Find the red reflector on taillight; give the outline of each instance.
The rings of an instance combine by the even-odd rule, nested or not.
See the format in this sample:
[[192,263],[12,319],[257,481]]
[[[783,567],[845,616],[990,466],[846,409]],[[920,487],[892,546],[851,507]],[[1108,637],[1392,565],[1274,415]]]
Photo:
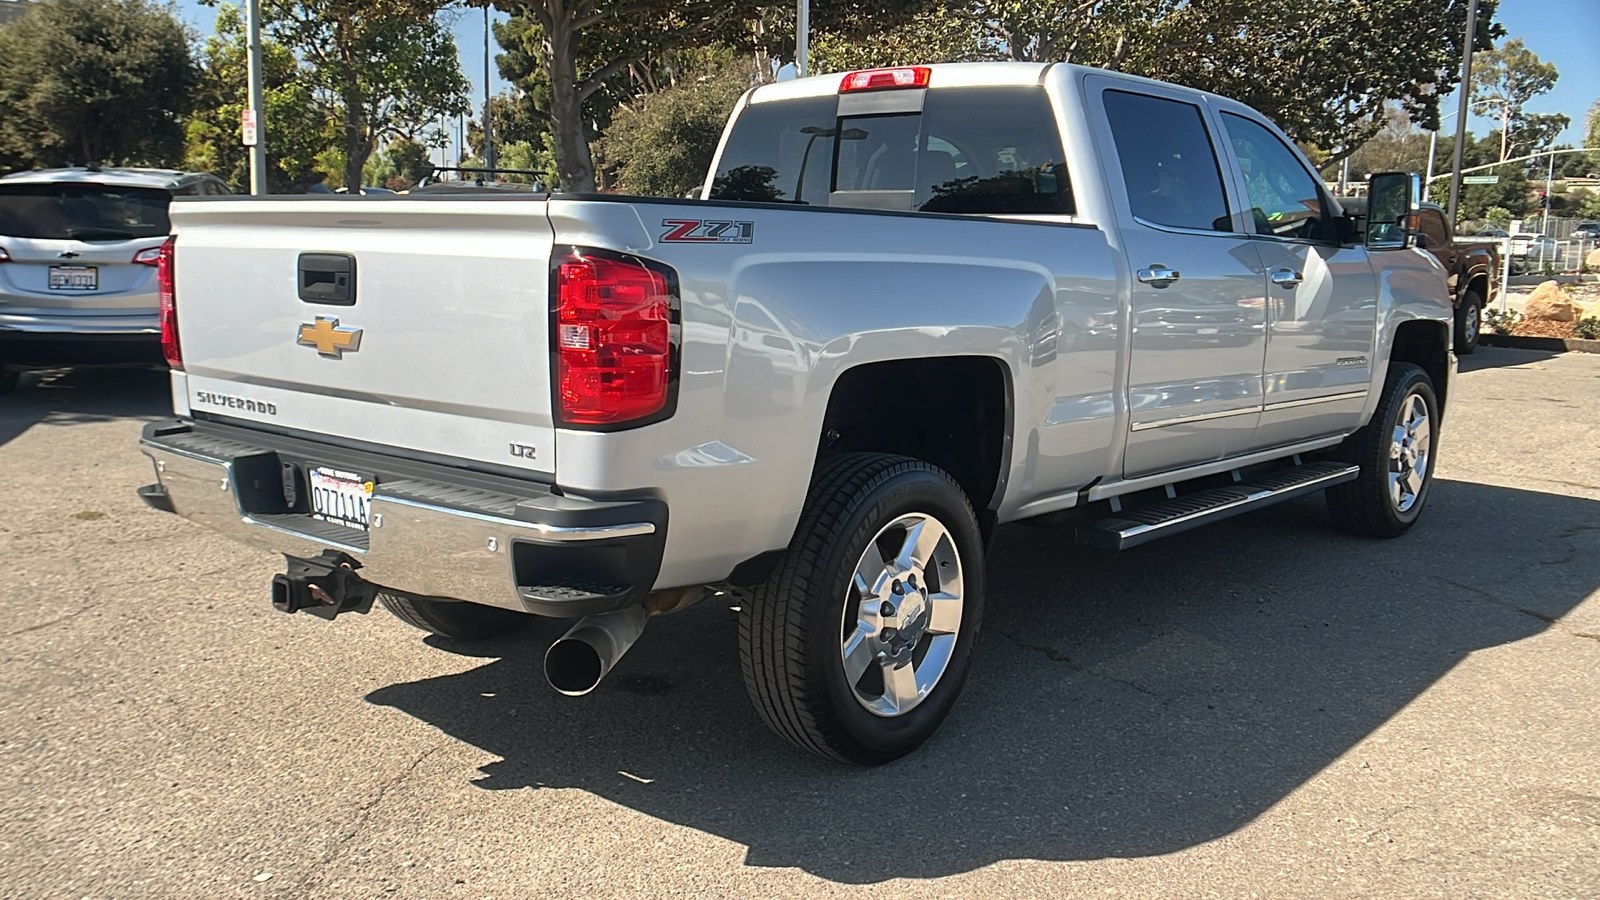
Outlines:
[[675,284],[668,268],[649,266],[635,260],[581,253],[558,262],[555,280],[555,330],[557,419],[569,425],[614,425],[648,417],[665,410],[669,398],[673,350],[672,320]]
[[904,88],[928,88],[931,76],[931,68],[921,66],[865,70],[846,74],[841,82],[840,93],[849,92]]
[[175,302],[174,255],[175,239],[169,237],[159,248],[156,261],[162,350],[165,360],[172,369],[183,370],[183,363],[179,341]]

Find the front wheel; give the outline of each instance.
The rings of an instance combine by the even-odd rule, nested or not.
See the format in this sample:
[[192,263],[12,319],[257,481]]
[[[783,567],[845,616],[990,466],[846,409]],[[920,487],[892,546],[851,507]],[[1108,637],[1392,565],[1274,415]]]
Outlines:
[[951,710],[966,679],[982,614],[983,570],[981,533],[965,494],[944,471],[922,461],[884,454],[847,454],[824,462],[815,476],[797,531],[780,565],[740,611],[741,664],[748,693],[762,719],[781,737],[810,752],[857,764],[878,765],[907,754],[928,740]]
[[1455,316],[1454,349],[1458,355],[1468,355],[1474,352],[1478,345],[1481,331],[1482,301],[1475,291],[1467,291],[1461,298]]
[[1379,402],[1370,422],[1340,445],[1340,456],[1361,467],[1358,479],[1330,488],[1326,494],[1329,510],[1336,523],[1356,533],[1376,537],[1396,537],[1406,532],[1420,516],[1432,483],[1440,411],[1431,379],[1423,369],[1411,363],[1392,363]]

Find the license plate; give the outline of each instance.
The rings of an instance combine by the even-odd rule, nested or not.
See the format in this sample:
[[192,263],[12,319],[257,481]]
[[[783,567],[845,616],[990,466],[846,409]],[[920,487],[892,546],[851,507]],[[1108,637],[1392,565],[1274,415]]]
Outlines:
[[74,291],[93,291],[98,289],[98,268],[91,266],[50,266],[48,274],[48,286],[51,290]]
[[314,467],[309,470],[309,484],[313,518],[364,531],[368,528],[370,505],[374,485],[372,479],[353,473],[324,467]]

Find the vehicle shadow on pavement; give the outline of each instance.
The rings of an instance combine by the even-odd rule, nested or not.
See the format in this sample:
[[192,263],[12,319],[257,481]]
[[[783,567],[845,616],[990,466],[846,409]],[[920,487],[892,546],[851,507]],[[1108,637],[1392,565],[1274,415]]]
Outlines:
[[24,373],[15,394],[0,397],[0,446],[42,422],[64,425],[103,421],[119,418],[170,414],[172,404],[167,371],[152,367],[106,367],[49,370]]
[[745,844],[748,866],[793,866],[838,883],[946,876],[1009,859],[1080,860],[1167,854],[1230,834],[1266,811],[1424,692],[1472,651],[1535,636],[1600,587],[1600,502],[1463,482],[1439,481],[1423,525],[1398,542],[1356,539],[1334,531],[1317,499],[1295,502],[1114,556],[1071,547],[1066,531],[1007,527],[991,555],[987,615],[972,676],[946,727],[921,752],[876,771],[831,764],[792,750],[764,729],[743,695],[732,611],[707,605],[657,621],[597,693],[573,701],[550,692],[540,673],[543,643],[516,640],[491,649],[505,655],[467,672],[379,688],[366,699],[405,712],[495,756],[475,784],[486,789],[579,788],[653,817]]
[[1482,345],[1473,354],[1459,357],[1459,372],[1464,374],[1487,369],[1541,364],[1561,354],[1555,351],[1483,346]]

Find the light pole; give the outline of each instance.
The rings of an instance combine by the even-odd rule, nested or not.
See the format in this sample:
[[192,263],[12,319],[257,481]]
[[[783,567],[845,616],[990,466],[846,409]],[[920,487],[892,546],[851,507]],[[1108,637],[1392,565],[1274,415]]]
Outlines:
[[809,0],[798,0],[797,21],[796,78],[805,77],[808,73],[809,39]]
[[1469,0],[1459,89],[1460,93],[1457,114],[1457,122],[1451,186],[1447,214],[1451,227],[1455,226],[1461,186],[1461,171],[1463,160],[1466,122],[1471,92],[1471,66],[1478,6],[1478,0]]
[[268,193],[267,183],[266,136],[263,89],[263,53],[261,39],[261,21],[260,0],[246,0],[248,106],[253,128],[247,128],[244,136],[250,148],[249,163],[250,194],[259,196]]
[[[1425,186],[1432,182],[1434,175],[1434,164],[1436,153],[1436,145],[1438,130],[1436,129],[1430,133],[1430,141],[1426,166]],[[1440,118],[1440,124],[1452,117],[1456,116],[1457,112],[1451,112]]]
[[496,156],[492,137],[491,116],[491,96],[490,77],[492,55],[490,49],[492,37],[490,7],[486,5],[484,9],[485,32],[484,37],[485,60],[484,65],[484,92],[485,100],[483,126],[485,149],[485,166],[488,170],[488,180],[493,181],[493,172],[496,167]]

